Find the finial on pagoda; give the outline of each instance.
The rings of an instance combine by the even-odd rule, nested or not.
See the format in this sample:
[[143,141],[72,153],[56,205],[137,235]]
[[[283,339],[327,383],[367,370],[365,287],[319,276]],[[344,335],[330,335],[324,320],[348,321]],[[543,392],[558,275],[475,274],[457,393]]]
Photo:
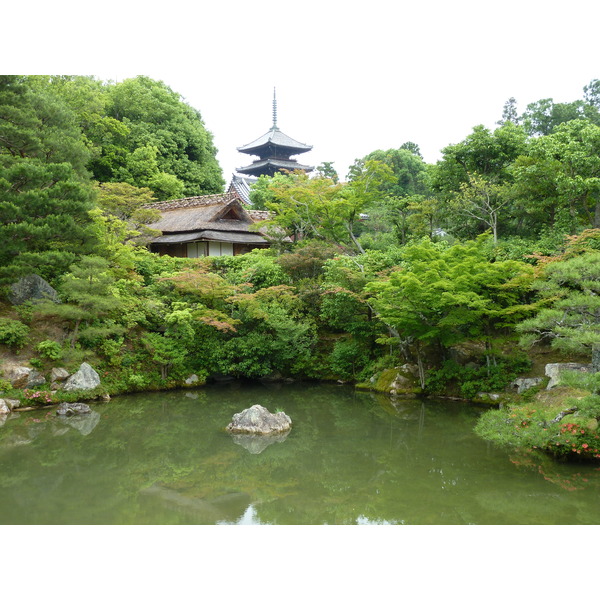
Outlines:
[[276,89],[274,86],[273,103],[273,129],[277,129],[277,108],[276,93]]

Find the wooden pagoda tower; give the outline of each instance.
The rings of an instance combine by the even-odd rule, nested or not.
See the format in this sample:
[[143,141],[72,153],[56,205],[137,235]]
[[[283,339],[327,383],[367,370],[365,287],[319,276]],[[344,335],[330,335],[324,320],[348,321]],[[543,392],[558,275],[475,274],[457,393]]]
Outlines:
[[246,176],[257,177],[261,175],[271,176],[282,170],[293,171],[297,169],[310,173],[314,167],[300,164],[293,156],[312,150],[312,146],[301,143],[284,134],[277,126],[277,110],[276,96],[274,89],[273,104],[273,125],[268,132],[256,140],[246,145],[236,148],[240,152],[258,157],[253,163],[245,167],[236,168],[237,172]]

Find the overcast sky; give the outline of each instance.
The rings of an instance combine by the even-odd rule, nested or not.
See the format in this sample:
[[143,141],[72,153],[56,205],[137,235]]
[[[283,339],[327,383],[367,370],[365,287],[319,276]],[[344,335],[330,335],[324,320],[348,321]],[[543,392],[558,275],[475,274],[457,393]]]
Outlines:
[[377,149],[396,148],[408,140],[418,143],[427,162],[436,162],[443,147],[463,140],[478,123],[492,128],[501,115],[505,100],[514,95],[522,112],[528,103],[546,97],[568,102],[582,97],[582,87],[600,75],[596,9],[593,0],[571,0],[568,4],[533,0],[491,2],[424,0],[417,2],[374,0],[368,2],[309,0],[191,2],[184,0],[156,3],[108,0],[87,10],[85,3],[56,0],[2,8],[15,27],[3,27],[4,47],[0,61],[4,73],[85,74],[118,81],[141,74],[161,80],[201,112],[206,128],[212,132],[226,181],[237,167],[251,163],[252,157],[238,153],[236,148],[257,139],[271,127],[273,87],[277,88],[279,128],[294,139],[313,146],[312,151],[297,158],[311,166],[330,160],[343,178],[354,161]]

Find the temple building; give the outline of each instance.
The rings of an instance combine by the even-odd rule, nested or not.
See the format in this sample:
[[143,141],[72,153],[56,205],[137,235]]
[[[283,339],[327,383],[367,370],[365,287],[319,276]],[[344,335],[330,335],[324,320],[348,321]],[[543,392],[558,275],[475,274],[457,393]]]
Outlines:
[[310,151],[313,147],[297,141],[283,133],[277,126],[277,104],[274,90],[273,105],[273,124],[270,130],[253,142],[237,148],[239,152],[259,157],[253,163],[245,167],[236,168],[237,172],[245,176],[258,177],[262,175],[272,176],[282,170],[293,171],[297,169],[310,173],[314,167],[300,164],[293,156]]
[[[256,248],[267,248],[273,243],[266,231],[256,228],[255,224],[269,219],[268,211],[248,210],[236,192],[224,193],[157,202],[145,206],[160,211],[160,219],[150,226],[154,229],[160,231],[161,235],[150,240],[150,250],[159,254],[186,258],[195,258],[205,256],[232,256],[246,253]],[[290,241],[287,237],[282,241]]]

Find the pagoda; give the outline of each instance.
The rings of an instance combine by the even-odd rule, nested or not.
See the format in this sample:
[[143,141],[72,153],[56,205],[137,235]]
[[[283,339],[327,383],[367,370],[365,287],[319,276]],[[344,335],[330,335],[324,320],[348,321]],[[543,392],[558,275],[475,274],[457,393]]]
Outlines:
[[273,125],[268,132],[256,140],[246,145],[236,148],[240,152],[259,157],[249,166],[237,168],[237,172],[243,175],[255,177],[262,175],[272,176],[282,170],[293,171],[299,169],[308,173],[313,170],[313,166],[302,165],[295,159],[290,157],[312,150],[312,146],[301,143],[284,134],[277,126],[277,108],[275,91],[274,89],[273,104]]

